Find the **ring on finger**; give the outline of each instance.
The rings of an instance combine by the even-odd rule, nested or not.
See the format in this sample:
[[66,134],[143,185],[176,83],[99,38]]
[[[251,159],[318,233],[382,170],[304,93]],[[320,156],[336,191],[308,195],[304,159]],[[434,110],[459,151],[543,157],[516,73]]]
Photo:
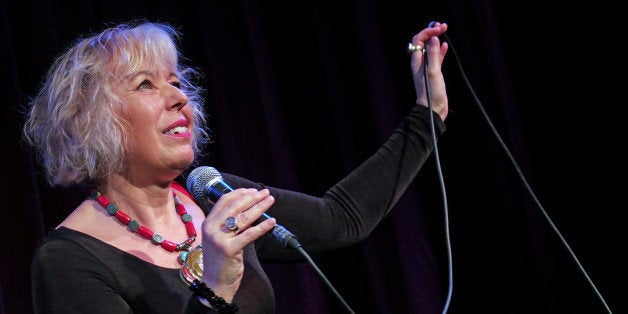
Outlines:
[[237,219],[234,217],[230,216],[225,219],[225,224],[226,226],[229,230],[237,233],[239,229],[237,222]]
[[415,45],[411,43],[408,44],[407,53],[410,54],[411,54],[415,52],[420,52],[422,55],[425,51],[425,49],[420,45]]

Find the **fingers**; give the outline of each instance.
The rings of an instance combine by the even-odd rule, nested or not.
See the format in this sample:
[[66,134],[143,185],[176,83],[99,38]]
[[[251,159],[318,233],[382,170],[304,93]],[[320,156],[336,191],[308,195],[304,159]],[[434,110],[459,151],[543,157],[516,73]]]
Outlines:
[[237,189],[223,195],[216,203],[208,216],[203,223],[203,229],[204,237],[215,237],[215,241],[219,242],[223,239],[233,239],[228,244],[227,254],[237,252],[249,243],[255,240],[265,233],[272,229],[274,225],[274,220],[255,225],[256,221],[262,216],[264,212],[270,208],[274,202],[274,197],[271,196],[269,190],[265,189],[258,191],[255,189]]
[[[444,58],[449,48],[448,44],[440,41],[439,36],[446,32],[448,27],[446,23],[432,22],[429,26],[413,36],[411,45],[419,45],[424,48],[424,53],[413,52],[411,58],[411,69],[417,97],[417,103],[424,105],[428,104],[424,73],[426,71],[429,78],[431,95],[431,99],[432,108],[440,117],[444,121],[448,113],[448,102],[444,80],[441,68]],[[423,65],[427,62],[426,66]]]
[[[429,57],[439,56],[438,57],[441,61],[447,50],[447,48],[441,53],[440,49],[436,50],[429,48],[437,47],[441,47],[440,42],[434,43],[432,41],[434,37],[438,38],[438,36],[446,32],[448,27],[447,23],[433,22],[429,26],[413,36],[411,41],[409,44],[408,52],[411,53],[413,73],[414,72],[418,71],[422,64],[424,53],[429,53]],[[436,55],[431,55],[435,51],[436,51]],[[422,49],[415,48],[420,46]],[[414,47],[414,50],[409,48]]]
[[426,28],[420,31],[420,32],[413,36],[411,43],[415,45],[418,45],[425,48],[425,43],[429,38],[440,35],[446,32],[447,28],[448,28],[447,24],[438,22],[433,22],[435,23],[430,23],[432,26]]
[[221,198],[222,204],[215,204],[222,207],[224,203],[225,208],[217,219],[221,218],[227,215],[225,219],[232,217],[235,222],[235,226],[228,228],[230,226],[224,225],[229,230],[238,233],[242,233],[257,221],[268,208],[274,203],[274,199],[270,194],[269,190],[265,189],[258,191],[254,189],[239,189],[225,195]]
[[441,66],[443,62],[445,56],[448,50],[448,44],[440,41],[439,37],[435,36],[427,39],[427,45],[426,52],[428,55],[429,60],[428,67],[428,72],[431,74],[435,73],[435,71],[440,72]]

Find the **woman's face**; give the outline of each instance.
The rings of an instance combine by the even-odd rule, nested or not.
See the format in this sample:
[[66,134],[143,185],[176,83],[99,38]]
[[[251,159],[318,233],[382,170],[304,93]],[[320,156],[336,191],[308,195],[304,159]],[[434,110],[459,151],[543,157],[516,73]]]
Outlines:
[[127,129],[123,130],[128,138],[126,156],[127,174],[131,176],[148,176],[152,178],[159,175],[161,180],[170,181],[190,165],[194,158],[190,131],[194,124],[192,111],[188,105],[188,98],[180,89],[180,82],[175,71],[163,69],[156,72],[149,71],[147,66],[145,70],[141,70],[130,74],[124,77],[118,91],[123,102],[123,110],[119,114],[128,122]]

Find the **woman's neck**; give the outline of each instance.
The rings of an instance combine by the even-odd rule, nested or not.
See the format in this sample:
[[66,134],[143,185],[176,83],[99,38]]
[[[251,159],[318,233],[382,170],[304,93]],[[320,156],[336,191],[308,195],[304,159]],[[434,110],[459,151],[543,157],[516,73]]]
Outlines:
[[139,185],[121,176],[114,175],[108,180],[102,184],[99,184],[97,188],[109,201],[116,204],[120,210],[122,210],[139,221],[148,226],[174,223],[180,223],[179,219],[174,210],[174,200],[172,195],[171,182],[163,183],[143,184]]

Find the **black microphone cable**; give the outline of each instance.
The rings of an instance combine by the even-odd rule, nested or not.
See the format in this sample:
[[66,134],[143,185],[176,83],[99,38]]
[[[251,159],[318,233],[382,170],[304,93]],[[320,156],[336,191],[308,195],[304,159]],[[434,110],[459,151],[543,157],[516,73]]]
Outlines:
[[[309,255],[303,248],[301,244],[297,241],[295,236],[285,229],[286,228],[281,227],[293,236],[291,240],[290,244],[285,245],[286,248],[290,248],[295,250],[299,252],[306,260],[312,267],[321,278],[331,291],[338,299],[347,310],[351,314],[356,313],[352,309],[324,274],[319,268],[314,261]],[[276,226],[280,226],[278,223]]]
[[324,282],[332,292],[339,300],[342,304],[347,310],[350,314],[356,313],[352,309],[333,286],[331,283],[309,255],[300,245],[299,247],[295,248],[298,252],[302,254],[307,261],[312,267],[319,275]]
[[[612,312],[604,298],[595,285],[566,240],[553,222],[527,181],[524,175],[512,154],[496,129],[475,92],[469,80],[466,75],[459,57],[447,35],[443,34],[444,38],[448,43],[450,49],[451,49],[460,73],[473,97],[474,101],[501,147],[504,151],[509,159],[526,189],[551,227],[565,247],[581,272],[593,290],[595,294],[600,300],[607,311],[611,314]],[[427,85],[428,105],[430,105],[429,88],[427,74],[425,74],[425,80]],[[435,145],[435,155],[438,156],[438,151]],[[426,56],[425,66],[427,66],[427,54]],[[449,247],[449,237],[448,239],[448,249]],[[446,235],[449,236],[449,231]],[[437,163],[438,166],[438,158]]]
[[[427,103],[429,110],[429,117],[431,136],[434,149],[435,165],[436,165],[437,175],[442,193],[442,199],[444,211],[444,223],[446,242],[447,255],[448,273],[448,291],[446,300],[443,308],[442,313],[447,313],[451,301],[453,290],[453,270],[451,242],[449,227],[449,214],[447,196],[442,169],[440,163],[440,159],[434,122],[434,116],[432,108],[431,95],[428,73],[428,56],[427,52],[429,39],[423,44],[425,45],[423,54],[424,60],[423,66],[424,70],[423,72],[426,90]],[[435,22],[430,22],[428,27],[432,27]]]

